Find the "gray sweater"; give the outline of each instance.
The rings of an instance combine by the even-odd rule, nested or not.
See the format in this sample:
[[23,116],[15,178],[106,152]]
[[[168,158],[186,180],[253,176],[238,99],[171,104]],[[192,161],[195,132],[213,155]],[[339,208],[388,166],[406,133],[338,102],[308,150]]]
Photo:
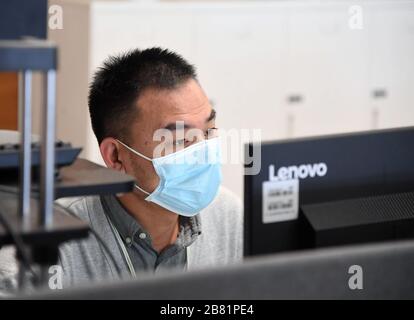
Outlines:
[[[243,248],[242,239],[243,226],[242,207],[240,200],[227,189],[221,188],[215,200],[207,208],[200,212],[202,233],[187,249],[187,265],[188,269],[204,268],[222,264],[227,264],[241,260]],[[74,241],[63,244],[60,251],[61,261],[64,273],[64,286],[83,284],[88,281],[93,280],[98,281],[118,279],[119,276],[108,254],[94,236],[90,236],[87,240]],[[130,275],[127,265],[111,228],[105,216],[103,208],[98,196],[62,199],[57,202],[69,208],[79,217],[89,223],[91,227],[101,236],[109,248],[123,272],[123,278]]]
[[[117,273],[116,269],[108,254],[92,234],[86,239],[64,243],[60,248],[60,262],[63,268],[63,287],[84,285],[92,281],[100,282],[104,281],[130,277],[129,270],[114,233],[111,228],[105,215],[99,196],[86,196],[88,197],[65,198],[56,202],[68,208],[83,220],[88,222],[91,228],[95,230],[105,242],[122,271],[121,276]],[[199,213],[202,233],[198,237],[187,249],[187,269],[192,270],[237,262],[242,259],[243,245],[243,215],[241,202],[231,191],[221,187],[215,200],[205,209]],[[11,260],[12,256],[7,259],[4,257],[0,264],[0,271],[6,260]],[[138,278],[141,270],[136,270]]]

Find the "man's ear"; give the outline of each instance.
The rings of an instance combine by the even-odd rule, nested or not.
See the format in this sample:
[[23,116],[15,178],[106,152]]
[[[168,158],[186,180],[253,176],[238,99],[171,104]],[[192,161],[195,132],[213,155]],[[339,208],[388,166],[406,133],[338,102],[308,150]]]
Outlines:
[[123,161],[119,151],[120,149],[120,145],[115,139],[108,137],[103,140],[100,145],[100,151],[103,159],[107,167],[118,171],[125,171],[125,169]]

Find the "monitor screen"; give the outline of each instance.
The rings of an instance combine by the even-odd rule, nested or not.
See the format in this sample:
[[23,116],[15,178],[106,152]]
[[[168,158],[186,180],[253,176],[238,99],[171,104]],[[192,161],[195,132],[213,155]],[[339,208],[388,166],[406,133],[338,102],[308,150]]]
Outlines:
[[[261,143],[261,152],[255,152],[251,165],[260,166],[261,169],[257,175],[245,175],[244,193],[245,215],[245,256],[301,249],[304,247],[299,211],[302,205],[338,200],[408,191],[414,190],[414,127],[401,128],[286,140]],[[246,152],[259,146],[248,143]]]

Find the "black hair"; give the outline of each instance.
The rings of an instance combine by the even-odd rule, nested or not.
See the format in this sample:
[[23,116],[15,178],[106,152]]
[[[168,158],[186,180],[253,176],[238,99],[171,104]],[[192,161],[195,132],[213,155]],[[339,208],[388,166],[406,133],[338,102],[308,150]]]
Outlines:
[[139,112],[135,104],[143,90],[150,88],[169,89],[174,89],[188,80],[197,78],[195,68],[179,55],[166,49],[156,47],[144,50],[136,49],[117,56],[110,56],[97,71],[90,86],[88,101],[92,127],[99,144],[106,137],[112,137],[127,140],[130,125]]

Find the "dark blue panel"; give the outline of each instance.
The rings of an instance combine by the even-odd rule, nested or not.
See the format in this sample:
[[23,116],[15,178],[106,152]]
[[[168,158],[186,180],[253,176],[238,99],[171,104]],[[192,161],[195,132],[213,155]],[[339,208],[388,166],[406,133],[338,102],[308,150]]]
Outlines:
[[0,3],[0,39],[19,39],[24,36],[29,36],[44,39],[47,37],[47,0],[2,0]]

